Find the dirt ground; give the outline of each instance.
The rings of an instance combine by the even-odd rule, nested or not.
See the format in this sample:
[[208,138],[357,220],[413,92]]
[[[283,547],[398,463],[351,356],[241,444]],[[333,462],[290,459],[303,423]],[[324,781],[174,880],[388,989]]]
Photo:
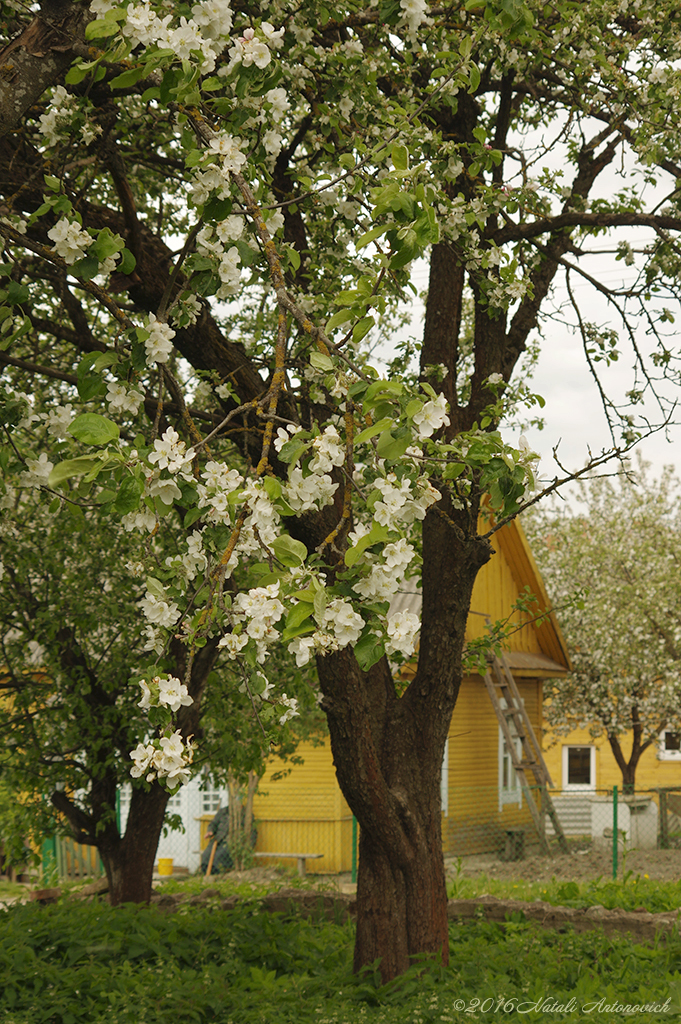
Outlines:
[[[491,854],[460,858],[462,875],[475,876],[483,873],[492,878],[519,879],[530,881],[550,881],[553,877],[562,881],[588,881],[596,878],[612,878],[612,848],[576,847],[567,855],[553,852],[550,856],[540,856],[530,852],[522,861],[504,862]],[[634,877],[638,875],[661,881],[677,881],[681,879],[681,850],[630,850],[619,854],[618,878],[631,871]],[[450,875],[456,874],[458,861],[449,861],[447,870]]]

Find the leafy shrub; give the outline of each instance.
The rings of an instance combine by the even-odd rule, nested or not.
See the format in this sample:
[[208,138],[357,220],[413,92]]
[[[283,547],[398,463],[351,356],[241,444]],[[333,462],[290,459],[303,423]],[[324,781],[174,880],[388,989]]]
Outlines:
[[[518,919],[501,925],[480,921],[451,925],[451,964],[447,967],[432,961],[417,961],[406,975],[383,987],[376,965],[354,977],[351,972],[353,925],[310,921],[299,915],[267,914],[255,903],[224,912],[217,907],[185,906],[168,916],[156,908],[63,902],[54,906],[15,906],[1,916],[3,940],[0,946],[0,1021],[4,1024],[179,1024],[358,1024],[432,1024],[470,1020],[470,1015],[456,1013],[453,1006],[510,997],[527,1004],[550,995],[559,1001],[608,999],[630,1002],[662,1001],[680,989],[681,942],[673,940],[656,949],[608,938],[598,931],[579,935],[542,930]],[[502,1020],[556,1020],[555,1013],[505,1012]]]

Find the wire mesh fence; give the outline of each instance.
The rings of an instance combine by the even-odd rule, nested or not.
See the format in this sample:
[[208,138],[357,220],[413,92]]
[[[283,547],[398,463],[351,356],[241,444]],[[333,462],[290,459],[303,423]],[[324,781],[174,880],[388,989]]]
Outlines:
[[[492,788],[450,788],[447,812],[443,821],[443,841],[445,854],[464,857],[479,854],[491,855],[507,861],[521,860],[530,854],[546,854],[579,846],[611,851],[614,865],[627,851],[664,850],[679,850],[679,866],[681,870],[681,788],[660,788],[623,793],[620,787],[598,790],[549,791],[549,795],[556,819],[549,813],[549,806],[539,787],[508,791]],[[538,814],[532,814],[531,799]],[[560,832],[565,839],[559,844]]]
[[[677,850],[681,875],[681,786],[623,793],[620,789],[549,791],[555,817],[550,814],[545,792],[539,787],[504,790],[497,787],[449,787],[443,814],[443,847],[445,855],[456,857],[487,855],[512,863],[533,855],[551,855],[562,850],[589,847],[606,852],[612,859],[614,876],[628,851]],[[314,794],[298,794],[300,799],[289,798],[286,809],[256,817],[255,863],[259,866],[287,865],[307,872],[325,874],[350,872],[356,864],[358,830],[346,805],[326,806],[314,799]],[[159,844],[156,864],[175,874],[200,870],[201,855],[206,846],[206,830],[225,795],[215,790],[189,792],[188,788],[170,809],[183,823],[183,830],[166,830]],[[81,848],[70,840],[61,839],[54,852],[60,877],[98,876],[102,865],[92,848]],[[125,828],[127,809],[125,795],[121,803],[121,825]]]

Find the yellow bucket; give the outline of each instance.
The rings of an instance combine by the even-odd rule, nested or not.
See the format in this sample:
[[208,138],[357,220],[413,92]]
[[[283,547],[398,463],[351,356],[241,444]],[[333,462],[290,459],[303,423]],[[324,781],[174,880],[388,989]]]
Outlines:
[[173,858],[159,858],[158,863],[158,874],[162,876],[172,876],[173,872]]

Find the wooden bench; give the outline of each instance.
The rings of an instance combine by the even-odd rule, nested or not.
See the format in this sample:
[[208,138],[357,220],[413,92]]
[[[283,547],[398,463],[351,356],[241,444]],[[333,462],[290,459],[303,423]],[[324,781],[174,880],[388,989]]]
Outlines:
[[323,854],[313,853],[289,853],[267,852],[257,852],[253,854],[257,858],[293,858],[297,859],[297,865],[298,875],[302,877],[306,876],[306,859],[317,859],[323,857]]

